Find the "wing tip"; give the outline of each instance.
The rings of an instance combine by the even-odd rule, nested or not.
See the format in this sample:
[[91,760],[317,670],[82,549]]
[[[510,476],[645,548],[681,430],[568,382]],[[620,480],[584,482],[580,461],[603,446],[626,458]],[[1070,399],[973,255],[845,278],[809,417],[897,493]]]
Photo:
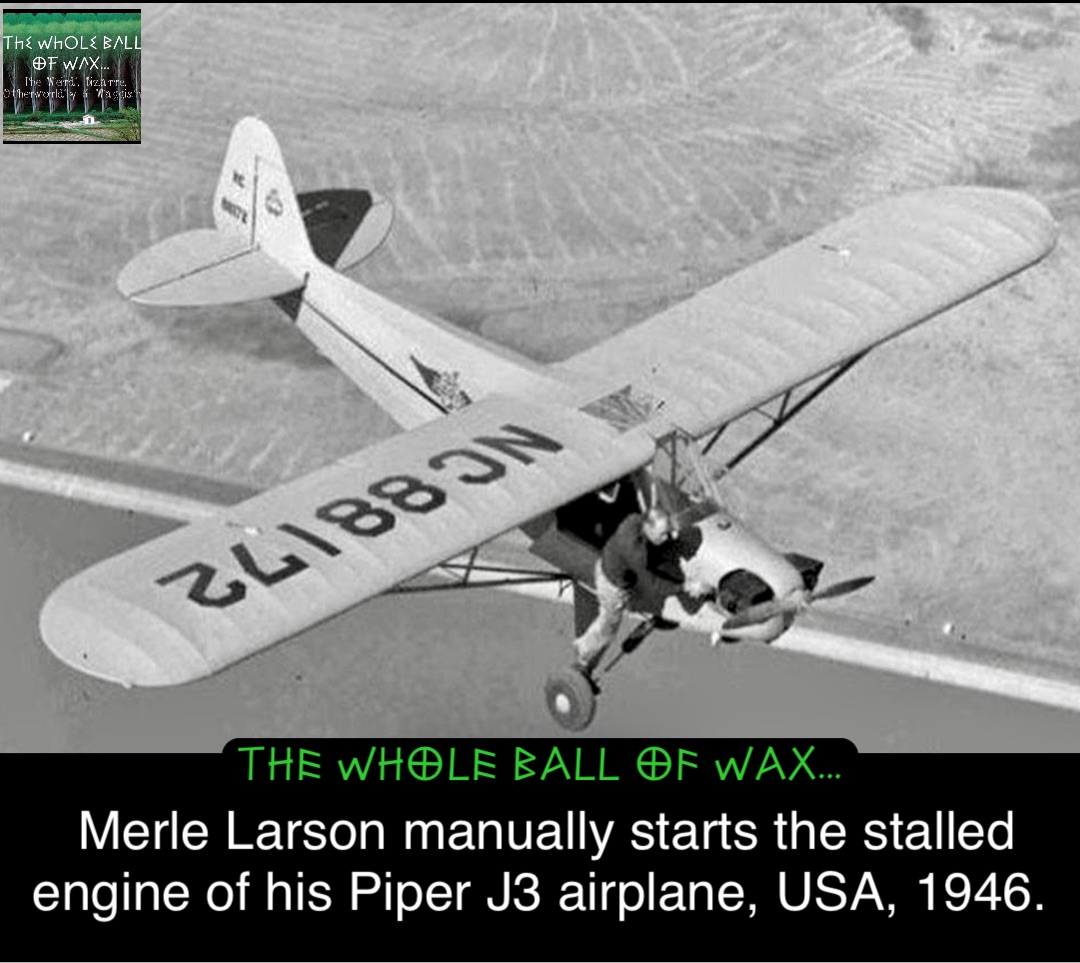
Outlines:
[[[47,599],[40,613],[39,628],[43,643],[62,662],[84,674],[124,686],[157,687],[181,684],[211,674],[206,664],[196,665],[191,658],[193,651],[174,630],[168,634],[178,636],[172,639],[161,637],[154,653],[140,640],[134,620],[124,618],[125,605],[112,594],[95,591],[80,575],[60,585]],[[172,657],[160,658],[163,653]]]
[[974,213],[995,221],[1020,236],[1030,248],[1035,260],[1054,249],[1060,232],[1060,227],[1053,215],[1043,202],[1028,192],[1013,189],[974,185],[955,185],[931,189],[921,193],[925,196],[937,198],[951,197],[961,202],[966,211],[975,208]]

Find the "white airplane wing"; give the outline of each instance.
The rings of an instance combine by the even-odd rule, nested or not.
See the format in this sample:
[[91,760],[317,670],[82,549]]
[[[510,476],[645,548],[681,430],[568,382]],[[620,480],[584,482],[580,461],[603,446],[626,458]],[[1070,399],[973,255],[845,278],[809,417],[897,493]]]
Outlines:
[[170,685],[204,677],[351,607],[470,548],[650,462],[655,442],[643,431],[618,432],[603,422],[566,407],[492,397],[430,424],[392,438],[320,470],[98,564],[61,585],[49,598],[40,616],[43,639],[56,655],[81,671],[127,685]]
[[998,189],[951,187],[896,197],[866,208],[705,289],[644,322],[561,363],[561,369],[597,385],[596,400],[587,410],[627,424],[659,417],[698,437],[968,298],[1038,260],[1055,245],[1056,223],[1043,205],[1028,195]]

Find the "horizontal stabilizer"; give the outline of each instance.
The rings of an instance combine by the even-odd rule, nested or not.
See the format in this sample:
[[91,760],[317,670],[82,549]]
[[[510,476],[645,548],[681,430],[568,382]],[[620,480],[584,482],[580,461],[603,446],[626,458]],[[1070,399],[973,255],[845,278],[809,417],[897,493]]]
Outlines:
[[394,217],[393,205],[387,200],[367,190],[349,189],[329,189],[298,194],[298,199],[305,228],[314,251],[320,260],[341,272],[360,263],[376,251],[388,236]]
[[126,297],[139,303],[167,306],[205,306],[233,304],[276,297],[304,287],[304,278],[293,273],[260,249],[250,247],[245,236],[210,229],[197,229],[169,237],[136,256],[121,272],[117,281],[120,292]]
[[389,234],[394,219],[394,209],[390,202],[375,195],[369,195],[372,199],[371,207],[365,213],[361,222],[344,250],[333,266],[339,271],[343,271],[363,261],[378,249]]

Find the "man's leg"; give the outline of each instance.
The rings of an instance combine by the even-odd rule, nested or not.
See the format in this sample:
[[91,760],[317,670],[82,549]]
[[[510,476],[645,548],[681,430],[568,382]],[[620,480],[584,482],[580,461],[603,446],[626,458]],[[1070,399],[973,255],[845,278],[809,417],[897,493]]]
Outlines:
[[597,562],[595,578],[599,611],[597,618],[585,633],[574,642],[578,665],[590,674],[595,669],[612,643],[616,641],[623,616],[629,602],[629,593],[610,582]]

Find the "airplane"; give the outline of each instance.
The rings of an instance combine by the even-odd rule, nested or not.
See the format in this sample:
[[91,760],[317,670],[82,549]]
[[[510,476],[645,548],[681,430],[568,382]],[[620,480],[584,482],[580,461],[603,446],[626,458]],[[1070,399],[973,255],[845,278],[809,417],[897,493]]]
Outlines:
[[[40,612],[41,639],[56,656],[78,671],[127,686],[173,686],[206,677],[382,593],[448,588],[555,586],[572,594],[577,635],[596,618],[594,567],[607,539],[627,516],[661,506],[677,519],[677,536],[650,556],[650,567],[672,587],[658,597],[633,599],[631,624],[607,670],[655,629],[683,628],[722,641],[774,642],[812,604],[864,588],[869,575],[819,587],[822,561],[774,548],[725,508],[716,479],[739,464],[878,345],[1034,265],[1056,244],[1057,226],[1045,207],[1025,193],[959,185],[888,197],[767,257],[595,346],[556,364],[541,365],[435,318],[392,302],[340,273],[374,253],[392,228],[392,206],[371,194],[351,217],[328,199],[302,210],[274,135],[264,121],[246,116],[233,129],[213,201],[214,227],[175,234],[137,255],[118,275],[118,290],[135,303],[164,306],[216,306],[272,298],[301,332],[403,429],[401,433],[95,565],[61,584]],[[554,721],[574,732],[592,723],[600,688],[596,676],[569,665],[548,678],[544,695]],[[766,414],[769,424],[714,471],[704,459],[729,428],[752,412]],[[534,562],[510,565],[491,553],[507,532]],[[321,226],[338,217],[350,225],[343,243],[316,243]],[[443,576],[439,585],[405,585],[426,572]]]

